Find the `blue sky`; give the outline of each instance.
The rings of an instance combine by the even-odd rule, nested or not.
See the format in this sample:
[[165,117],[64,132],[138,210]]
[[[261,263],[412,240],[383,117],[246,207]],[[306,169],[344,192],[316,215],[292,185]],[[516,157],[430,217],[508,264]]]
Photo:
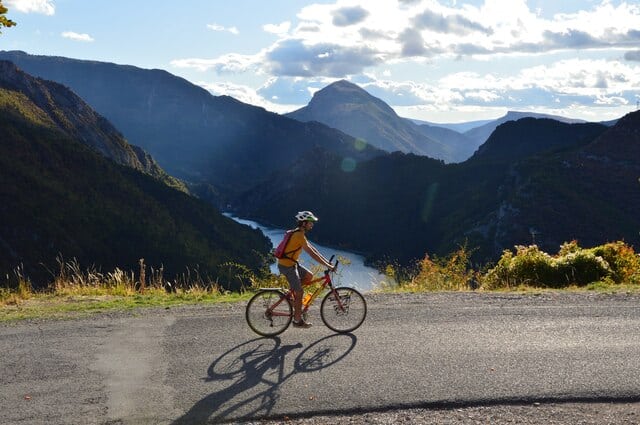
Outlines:
[[401,116],[435,122],[457,122],[496,118],[511,110],[542,112],[595,121],[613,119],[637,109],[640,98],[640,5],[638,1],[592,0],[378,0],[374,1],[240,0],[202,0],[175,2],[160,0],[1,0],[18,26],[4,29],[0,39],[0,50],[22,50],[28,53],[104,61],[166,70],[204,87],[216,95],[225,94],[281,114],[308,104],[314,92],[339,79],[350,80],[391,105]]

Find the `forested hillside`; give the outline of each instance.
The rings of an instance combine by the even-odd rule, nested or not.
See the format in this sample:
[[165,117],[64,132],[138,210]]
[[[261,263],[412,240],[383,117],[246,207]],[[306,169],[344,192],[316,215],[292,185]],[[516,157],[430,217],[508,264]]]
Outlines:
[[[119,158],[121,153],[135,150],[121,138],[102,137],[113,129],[101,116],[87,114],[86,105],[65,88],[57,84],[32,78],[5,61],[0,66],[0,195],[3,201],[0,207],[0,270],[10,278],[16,268],[37,285],[47,284],[59,266],[56,259],[59,255],[66,260],[75,257],[84,267],[92,265],[107,273],[117,267],[127,270],[136,269],[140,257],[157,269],[163,268],[165,277],[171,279],[190,268],[214,281],[223,275],[221,266],[227,262],[243,264],[255,272],[263,270],[270,243],[261,233],[233,222],[205,203],[169,186],[156,177],[145,174],[133,164],[121,165],[103,155],[104,148]],[[116,144],[102,145],[109,140],[116,140]]]
[[[284,172],[270,185],[264,185],[247,194],[244,199],[247,210],[254,216],[282,225],[288,224],[284,211],[290,211],[301,204],[318,211],[322,221],[314,230],[314,236],[324,241],[369,254],[372,259],[393,258],[406,263],[430,253],[446,255],[465,243],[474,251],[474,261],[494,261],[506,249],[518,244],[538,243],[543,249],[553,252],[565,241],[577,239],[585,246],[616,240],[639,244],[640,212],[640,162],[630,158],[639,158],[640,112],[628,116],[611,129],[595,124],[567,124],[545,119],[525,119],[500,126],[478,155],[461,164],[445,164],[428,158],[397,153],[363,163],[350,173],[340,168],[340,159],[327,152],[303,159],[291,176]],[[285,181],[296,181],[286,191],[269,189]],[[304,166],[312,161],[317,165],[312,168]],[[312,192],[307,189],[312,185],[319,190]]]

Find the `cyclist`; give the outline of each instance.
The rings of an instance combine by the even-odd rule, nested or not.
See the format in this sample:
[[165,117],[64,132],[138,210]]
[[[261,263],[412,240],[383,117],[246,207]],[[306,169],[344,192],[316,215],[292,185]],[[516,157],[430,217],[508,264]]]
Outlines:
[[334,271],[334,266],[312,245],[307,240],[306,235],[313,227],[318,218],[311,211],[301,211],[296,214],[295,218],[297,222],[297,226],[287,244],[283,258],[278,259],[278,268],[281,274],[285,276],[289,284],[295,295],[293,326],[304,328],[309,328],[311,323],[304,321],[301,316],[303,291],[302,285],[313,278],[313,274],[297,261],[303,249],[317,262]]

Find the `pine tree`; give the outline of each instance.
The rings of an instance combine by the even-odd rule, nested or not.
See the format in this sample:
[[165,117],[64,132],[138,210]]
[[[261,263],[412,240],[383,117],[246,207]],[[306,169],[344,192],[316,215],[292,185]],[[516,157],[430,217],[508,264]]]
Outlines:
[[[8,11],[8,9],[2,4],[2,0],[0,0],[0,29],[3,27],[11,27],[16,25],[17,24],[13,21],[7,18],[5,15]],[[2,33],[0,30],[0,34]]]

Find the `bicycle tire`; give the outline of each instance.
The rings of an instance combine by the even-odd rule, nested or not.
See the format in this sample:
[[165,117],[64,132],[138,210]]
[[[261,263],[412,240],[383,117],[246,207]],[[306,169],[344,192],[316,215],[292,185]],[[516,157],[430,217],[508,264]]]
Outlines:
[[[348,333],[353,331],[360,327],[366,318],[367,310],[366,301],[360,292],[353,288],[347,287],[338,287],[326,294],[321,303],[320,312],[322,320],[328,328],[338,333]],[[343,308],[336,301],[334,293],[337,293],[342,302]]]
[[[285,297],[284,293],[276,289],[264,289],[256,293],[249,301],[246,307],[245,316],[248,325],[254,332],[262,336],[269,337],[275,336],[285,331],[289,326],[293,317],[293,309],[290,300]],[[276,315],[269,313],[269,309],[279,302],[280,302],[274,311]]]

